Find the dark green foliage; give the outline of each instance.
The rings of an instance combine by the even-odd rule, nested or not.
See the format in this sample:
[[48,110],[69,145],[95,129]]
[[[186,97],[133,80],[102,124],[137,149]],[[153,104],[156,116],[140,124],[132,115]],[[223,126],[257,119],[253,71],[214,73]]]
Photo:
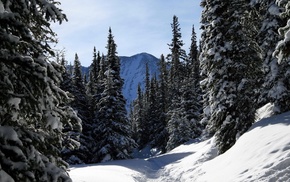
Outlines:
[[[235,2],[227,2],[216,0],[217,1],[204,2],[203,21],[203,29],[204,27],[203,37],[202,58],[201,60],[203,72],[207,75],[206,90],[209,99],[207,108],[210,110],[210,116],[207,127],[209,131],[216,134],[219,153],[223,153],[234,144],[236,139],[248,129],[254,121],[255,115],[255,110],[257,109],[254,91],[260,87],[258,81],[261,76],[261,69],[262,62],[259,54],[260,50],[253,38],[256,29],[253,23],[250,6],[246,1],[242,0]],[[230,11],[223,11],[227,9]]]
[[108,66],[104,76],[105,76],[105,86],[101,98],[97,104],[98,111],[95,113],[98,125],[95,127],[94,134],[98,139],[95,150],[95,161],[104,161],[120,159],[125,159],[130,158],[131,153],[134,147],[136,147],[135,141],[132,138],[131,126],[129,121],[127,117],[127,113],[125,107],[125,100],[122,94],[123,81],[120,76],[120,61],[117,55],[116,50],[116,45],[114,41],[111,29],[109,29],[109,32],[107,48],[108,52],[106,57],[106,61]]
[[54,62],[48,61],[46,57],[54,54],[48,44],[49,41],[54,41],[54,32],[50,29],[50,25],[49,21],[56,21],[61,22],[66,19],[64,14],[56,6],[55,1],[18,1],[12,0],[10,3],[2,2],[6,11],[0,13],[0,81],[0,141],[1,145],[0,150],[0,155],[1,175],[5,175],[11,181],[71,181],[66,172],[68,165],[60,157],[60,153],[65,143],[72,148],[77,146],[78,142],[72,139],[69,131],[73,130],[77,131],[81,129],[80,120],[72,109],[66,105],[70,99],[63,90],[59,88],[62,77],[63,67]]
[[[89,104],[83,79],[83,75],[81,69],[81,64],[77,54],[76,53],[74,62],[72,75],[70,75],[67,70],[63,75],[63,81],[62,88],[67,91],[72,95],[74,99],[71,103],[71,107],[76,111],[78,116],[82,121],[82,132],[74,135],[80,135],[79,138],[76,138],[80,143],[79,149],[75,150],[75,149],[66,148],[62,153],[63,158],[70,164],[74,164],[87,163],[90,161],[91,151],[90,153],[91,144],[93,140],[90,133],[91,127],[92,126],[91,119],[91,114],[89,108]],[[70,85],[64,85],[68,83]]]

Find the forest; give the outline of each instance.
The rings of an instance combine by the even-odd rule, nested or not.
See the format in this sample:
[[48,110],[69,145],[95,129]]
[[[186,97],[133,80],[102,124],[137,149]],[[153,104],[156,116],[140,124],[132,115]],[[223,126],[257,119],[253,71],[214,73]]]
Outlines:
[[201,39],[198,46],[194,25],[192,29],[191,45],[188,55],[183,48],[183,42],[178,17],[173,15],[172,27],[172,39],[169,45],[170,55],[160,55],[159,75],[150,76],[147,68],[145,79],[145,89],[137,88],[138,97],[132,102],[130,112],[125,109],[126,101],[122,93],[123,81],[120,75],[120,60],[117,54],[117,48],[112,29],[108,30],[107,52],[102,54],[94,48],[92,62],[88,78],[82,74],[80,61],[76,53],[73,65],[68,65],[64,55],[58,55],[49,45],[56,40],[56,34],[51,28],[51,23],[67,21],[67,17],[58,6],[60,4],[53,0],[26,1],[0,0],[0,149],[0,181],[71,181],[67,171],[70,164],[86,164],[132,158],[132,150],[150,146],[165,153],[186,142],[196,138],[205,139],[215,135],[215,144],[220,155],[232,147],[240,136],[244,134],[254,123],[257,109],[268,103],[274,104],[276,115],[290,110],[289,66],[290,56],[290,3],[286,0],[239,0],[232,2],[216,0],[202,0],[200,5],[203,9],[201,17]]

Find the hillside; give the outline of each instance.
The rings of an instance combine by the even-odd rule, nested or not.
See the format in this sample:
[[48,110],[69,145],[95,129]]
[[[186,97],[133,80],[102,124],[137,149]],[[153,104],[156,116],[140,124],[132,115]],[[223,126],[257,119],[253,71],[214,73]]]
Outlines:
[[[190,182],[194,181],[201,182],[238,182],[271,181],[290,182],[290,143],[289,139],[290,133],[290,112],[279,115],[262,119],[258,121],[242,136],[238,140],[232,148],[222,155],[216,157],[216,150],[213,146],[214,137],[204,141],[194,141],[180,146],[168,153],[161,155],[145,159],[136,159],[111,162],[93,165],[86,165],[72,166],[70,174],[74,182],[87,182],[100,181],[104,182],[115,181],[136,181],[143,182],[147,181],[162,182],[173,182],[171,181]],[[259,117],[271,115],[272,110],[270,105],[266,105],[259,113]]]

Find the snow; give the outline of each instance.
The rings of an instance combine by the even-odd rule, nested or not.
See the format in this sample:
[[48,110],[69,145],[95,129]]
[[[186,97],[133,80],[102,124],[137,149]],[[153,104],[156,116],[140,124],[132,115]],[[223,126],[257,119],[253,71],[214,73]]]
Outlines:
[[62,122],[61,124],[60,118],[54,115],[50,112],[46,112],[44,116],[45,116],[46,120],[47,124],[46,122],[46,127],[52,129],[52,130],[56,129],[61,130],[63,129]]
[[124,78],[124,83],[122,92],[127,101],[126,103],[126,107],[127,111],[129,111],[131,102],[137,98],[137,92],[138,84],[140,83],[142,89],[146,88],[145,87],[145,80],[146,64],[148,64],[149,71],[150,77],[152,77],[156,74],[157,77],[159,73],[158,68],[158,66],[159,60],[155,57],[147,53],[142,53],[129,57],[120,56],[121,62],[120,75],[123,80]]
[[0,3],[0,13],[4,13],[5,11],[4,6],[1,0]]
[[7,174],[4,170],[0,170],[0,181],[3,182],[14,182],[13,178],[11,178],[11,176]]
[[22,146],[22,143],[18,136],[17,132],[12,128],[14,127],[6,126],[0,126],[0,138],[5,140],[12,141],[13,141],[18,144]]
[[[290,133],[290,112],[270,117],[273,113],[274,106],[271,104],[267,104],[257,112],[259,120],[243,135],[239,138],[234,146],[222,155],[217,156],[217,150],[214,146],[214,138],[201,141],[197,140],[182,145],[165,154],[151,157],[144,159],[136,159],[116,161],[91,165],[84,165],[72,166],[69,173],[74,182],[89,182],[98,181],[107,182],[114,181],[125,182],[134,181],[145,182],[143,181],[166,182],[178,181],[187,182],[233,182],[248,182],[261,181],[290,182],[290,143],[289,139]],[[150,151],[148,148],[144,151]]]
[[19,110],[19,105],[21,101],[21,98],[10,98],[8,102],[9,105],[12,106],[17,110]]
[[269,8],[268,10],[271,15],[274,15],[279,16],[280,15],[280,11],[278,6],[277,5],[273,3]]

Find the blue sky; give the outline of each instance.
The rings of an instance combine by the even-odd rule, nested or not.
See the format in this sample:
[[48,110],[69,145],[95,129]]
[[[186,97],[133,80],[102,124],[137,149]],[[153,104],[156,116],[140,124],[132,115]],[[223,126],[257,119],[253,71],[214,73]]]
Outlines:
[[169,53],[168,45],[166,45],[171,42],[172,34],[170,25],[175,14],[179,19],[180,26],[183,40],[185,44],[184,48],[188,53],[190,42],[192,26],[194,24],[196,33],[200,34],[199,26],[201,9],[199,5],[201,1],[195,0],[106,0],[84,0],[80,1],[74,0],[62,0],[60,7],[68,17],[69,21],[59,25],[54,24],[52,28],[58,35],[59,44],[54,49],[65,49],[66,58],[69,62],[73,62],[75,53],[78,53],[79,58],[83,66],[88,66],[92,63],[93,47],[96,46],[96,49],[102,53],[106,54],[106,48],[108,32],[109,27],[111,27],[117,47],[118,56],[131,56],[143,52],[147,52],[159,58],[161,54],[165,55]]

